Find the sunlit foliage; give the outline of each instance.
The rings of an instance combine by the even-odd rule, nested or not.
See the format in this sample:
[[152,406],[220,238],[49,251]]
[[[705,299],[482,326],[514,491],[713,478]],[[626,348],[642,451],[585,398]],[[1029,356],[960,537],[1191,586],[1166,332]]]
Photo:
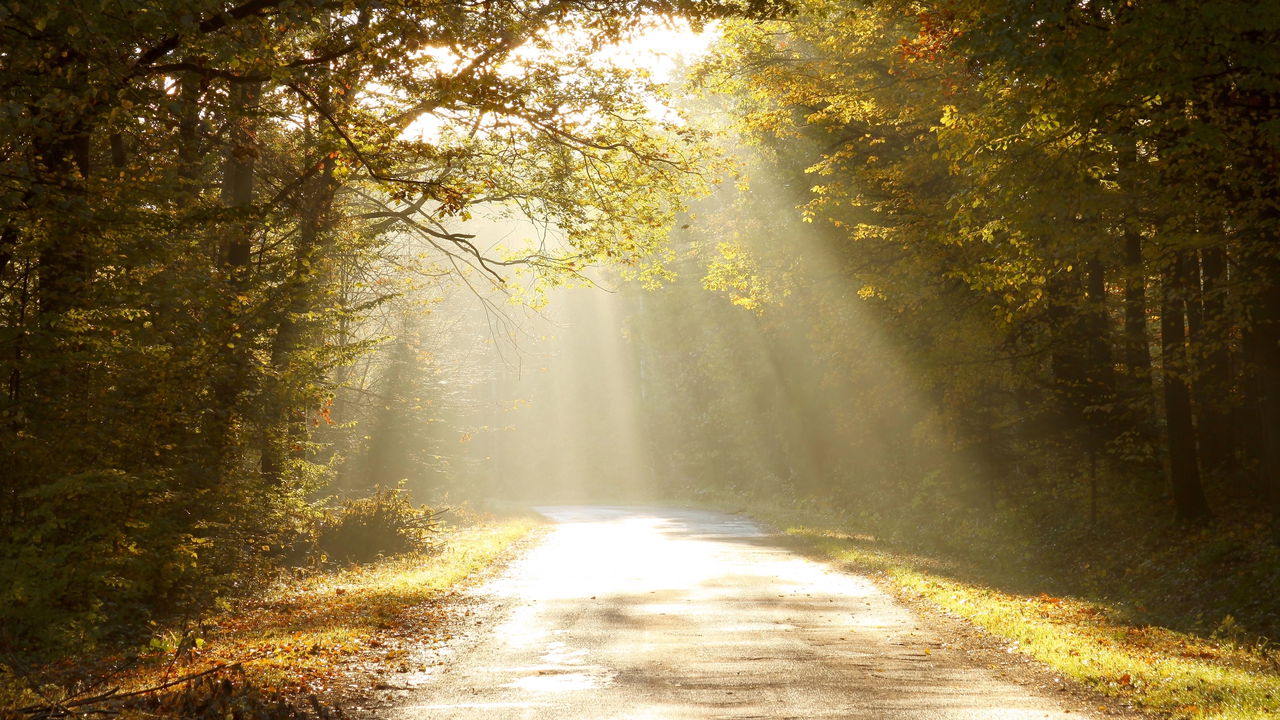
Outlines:
[[[350,427],[330,404],[344,367],[382,338],[361,323],[398,291],[381,285],[392,249],[418,243],[445,270],[501,283],[505,265],[526,264],[549,284],[593,261],[639,264],[657,245],[682,194],[699,183],[697,134],[647,111],[648,83],[639,72],[589,62],[590,53],[660,16],[686,15],[695,24],[716,16],[769,13],[767,4],[700,2],[333,2],[250,0],[241,3],[152,1],[117,6],[95,2],[11,3],[0,7],[0,339],[6,391],[0,409],[0,455],[6,459],[0,518],[0,641],[20,652],[73,646],[157,617],[198,607],[282,557],[310,519],[309,501],[328,481],[338,456],[317,442],[316,430]],[[556,228],[556,242],[489,252],[491,243],[450,227],[485,203]]]
[[[846,3],[814,0],[793,17],[766,23],[727,23],[724,42],[690,79],[750,147],[741,151],[744,179],[723,195],[692,242],[708,267],[707,284],[757,312],[779,346],[808,323],[813,372],[852,377],[861,355],[859,321],[877,329],[890,349],[882,361],[911,368],[898,386],[874,383],[837,398],[858,398],[852,414],[872,424],[885,413],[874,398],[914,398],[923,405],[892,442],[909,448],[923,442],[952,456],[926,495],[947,489],[996,509],[1063,494],[1082,497],[1084,516],[1096,517],[1098,503],[1157,505],[1169,501],[1178,520],[1252,517],[1260,497],[1277,498],[1277,381],[1280,377],[1280,267],[1277,263],[1277,92],[1276,9],[1232,2],[1113,3],[915,2]],[[822,437],[840,424],[834,407],[807,435]],[[866,481],[841,467],[834,470],[855,495]],[[826,267],[840,290],[812,289]],[[1167,467],[1163,488],[1148,481]]]

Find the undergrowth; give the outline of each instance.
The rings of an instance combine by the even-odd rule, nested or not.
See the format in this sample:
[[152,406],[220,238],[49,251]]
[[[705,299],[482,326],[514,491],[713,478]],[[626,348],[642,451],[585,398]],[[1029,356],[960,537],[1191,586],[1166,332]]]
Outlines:
[[[410,670],[411,656],[400,636],[428,645],[447,641],[457,626],[456,610],[441,599],[449,591],[477,577],[537,524],[530,518],[467,518],[465,525],[437,530],[431,549],[382,558],[374,562],[300,570],[262,592],[223,605],[222,609],[188,625],[158,631],[146,649],[70,658],[17,672],[0,663],[0,717],[13,717],[19,702],[31,706],[34,689],[64,697],[86,686],[114,688],[116,693],[132,693],[165,685],[178,679],[233,667],[245,692],[259,698],[285,698],[294,703],[315,694],[324,698],[344,669],[360,663],[374,669]],[[298,712],[315,716],[321,710],[304,708]],[[246,713],[245,720],[256,720],[257,716]]]
[[349,499],[323,514],[315,531],[315,547],[322,559],[343,562],[367,562],[379,557],[428,550],[437,540],[441,517],[447,511],[435,511],[424,505],[414,505],[410,494],[402,487],[391,488],[379,487],[368,497]]

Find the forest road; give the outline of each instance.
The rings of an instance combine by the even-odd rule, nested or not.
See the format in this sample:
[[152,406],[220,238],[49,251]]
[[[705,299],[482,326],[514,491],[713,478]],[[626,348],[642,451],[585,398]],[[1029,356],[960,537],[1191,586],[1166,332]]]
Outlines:
[[379,714],[394,720],[484,719],[621,720],[878,718],[883,719],[1057,719],[1085,717],[965,659],[963,653],[944,647],[938,635],[866,578],[837,571],[774,545],[752,522],[735,516],[699,511],[617,507],[539,507],[554,524],[547,537],[483,591],[499,595],[496,624],[479,633],[472,644],[391,709]]

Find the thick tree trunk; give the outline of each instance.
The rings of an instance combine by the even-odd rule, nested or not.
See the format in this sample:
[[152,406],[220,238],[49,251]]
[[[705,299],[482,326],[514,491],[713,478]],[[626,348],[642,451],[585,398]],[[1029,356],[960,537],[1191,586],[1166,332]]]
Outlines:
[[200,175],[201,144],[199,136],[199,102],[203,91],[200,78],[193,73],[187,73],[181,77],[178,98],[177,124],[179,168],[178,173],[184,196],[195,196],[198,192],[196,184]]
[[210,481],[217,482],[230,469],[234,455],[237,406],[244,387],[250,358],[239,308],[239,298],[249,279],[251,252],[251,218],[257,150],[255,139],[254,106],[257,102],[258,84],[231,84],[228,113],[231,128],[223,162],[221,197],[223,206],[231,215],[224,224],[220,241],[225,298],[221,300],[222,331],[227,334],[219,351],[221,359],[212,383],[212,426],[208,436],[213,442]]
[[[1143,203],[1151,180],[1142,175],[1142,168],[1147,165],[1139,159],[1137,145],[1132,145],[1118,152],[1117,162],[1124,191],[1129,200],[1124,209],[1128,217],[1122,218],[1123,225],[1125,281],[1124,286],[1124,360],[1132,389],[1145,403],[1151,392],[1152,370],[1146,287],[1147,277],[1143,254],[1143,240],[1137,221],[1144,213]],[[1144,420],[1149,421],[1153,413],[1151,406],[1143,406]]]
[[1252,321],[1246,329],[1245,343],[1252,371],[1249,403],[1254,409],[1255,430],[1251,449],[1256,470],[1257,483],[1267,495],[1272,511],[1273,540],[1280,545],[1280,258],[1273,257],[1267,248],[1250,258],[1253,281],[1257,283],[1251,304]]
[[[315,303],[320,276],[321,260],[329,242],[330,216],[337,185],[333,176],[334,164],[326,157],[321,171],[305,183],[300,210],[300,225],[292,270],[287,282],[287,290],[271,347],[271,365],[277,378],[287,376],[291,359],[307,341],[308,330],[299,320]],[[298,398],[290,396],[289,383],[284,382],[268,394],[260,458],[260,474],[270,484],[282,483],[285,463],[290,456],[299,457],[307,436],[306,413]],[[309,143],[316,154],[323,156],[328,154],[321,135],[311,135]],[[318,94],[320,102],[327,106],[330,100],[328,89],[324,88]]]
[[1165,403],[1171,486],[1177,520],[1181,522],[1200,522],[1208,519],[1211,515],[1201,482],[1189,387],[1185,379],[1188,366],[1185,323],[1186,303],[1186,259],[1180,253],[1166,270],[1162,286],[1161,334],[1163,375],[1163,391]]
[[1125,234],[1125,254],[1126,276],[1124,299],[1125,321],[1125,363],[1129,374],[1142,393],[1150,392],[1152,364],[1147,322],[1146,276],[1143,265],[1141,236],[1135,231],[1127,230]]
[[1194,388],[1198,412],[1197,421],[1203,465],[1208,473],[1225,476],[1234,470],[1235,443],[1231,431],[1229,397],[1231,393],[1232,362],[1229,332],[1231,325],[1226,315],[1226,257],[1221,248],[1206,248],[1201,251],[1201,292],[1199,303],[1201,332],[1198,342],[1202,349],[1200,377]]
[[1123,384],[1118,387],[1122,401],[1124,422],[1128,431],[1136,441],[1154,449],[1158,443],[1158,432],[1156,422],[1158,405],[1153,382],[1147,287],[1148,278],[1143,257],[1143,238],[1135,228],[1127,227],[1124,234],[1124,276],[1122,357],[1125,367]]
[[1115,379],[1113,365],[1113,352],[1106,289],[1106,266],[1100,258],[1095,257],[1086,262],[1086,309],[1084,322],[1086,331],[1087,365],[1085,376],[1089,388],[1088,401],[1095,406],[1089,423],[1105,435],[1110,417],[1096,409],[1100,406],[1109,406],[1115,394]]
[[223,264],[233,284],[243,284],[250,260],[251,250],[251,228],[247,212],[252,206],[257,149],[255,139],[255,124],[251,108],[256,103],[259,90],[257,84],[238,83],[232,85],[230,110],[232,127],[226,152],[221,193],[224,206],[238,215],[229,222],[223,237]]

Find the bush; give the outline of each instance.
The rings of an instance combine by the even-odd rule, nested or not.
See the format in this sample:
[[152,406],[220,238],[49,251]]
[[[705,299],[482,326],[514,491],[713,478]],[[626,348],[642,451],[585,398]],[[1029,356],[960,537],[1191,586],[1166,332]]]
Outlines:
[[346,501],[339,507],[329,512],[322,521],[316,537],[317,548],[326,558],[342,562],[365,562],[381,556],[426,550],[432,547],[440,528],[439,520],[445,511],[434,511],[425,505],[415,506],[404,488],[377,488],[372,496]]
[[322,479],[317,472],[309,476],[297,468],[286,485],[272,486],[263,483],[257,469],[245,467],[223,473],[216,488],[202,486],[197,472],[128,472],[115,468],[46,477],[0,499],[0,655],[27,663],[38,663],[95,649],[135,647],[153,634],[155,622],[165,626],[187,618],[198,618],[226,596],[251,592],[260,583],[270,579],[300,536],[314,537],[316,510],[305,497]]

